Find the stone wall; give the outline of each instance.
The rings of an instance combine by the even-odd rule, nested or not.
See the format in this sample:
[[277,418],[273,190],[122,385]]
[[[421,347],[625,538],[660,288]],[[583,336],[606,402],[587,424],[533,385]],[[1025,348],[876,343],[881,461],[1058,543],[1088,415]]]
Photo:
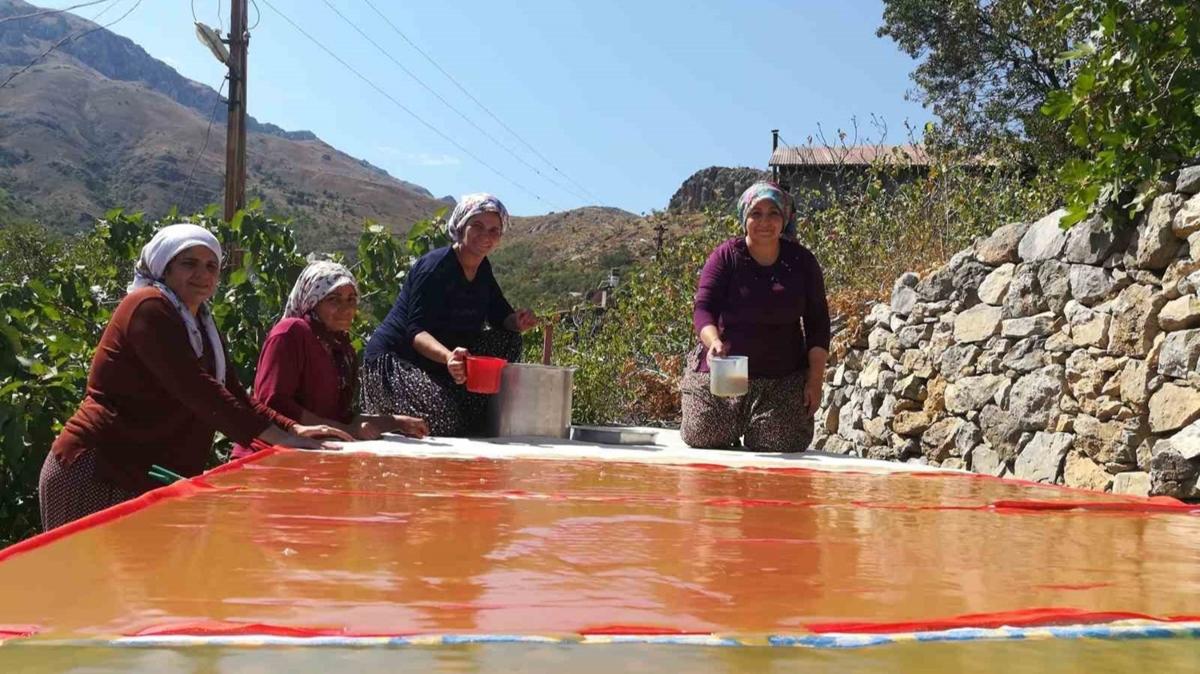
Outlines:
[[1200,497],[1200,245],[1200,166],[1181,171],[1170,192],[1160,196],[1133,224],[1112,228],[1094,218],[1064,232],[1059,226],[1061,210],[1031,224],[1014,223],[1001,228],[923,278],[909,272],[896,281],[889,304],[875,304],[847,353],[830,367],[814,447],[827,451],[959,468],[984,473],[1121,493]]

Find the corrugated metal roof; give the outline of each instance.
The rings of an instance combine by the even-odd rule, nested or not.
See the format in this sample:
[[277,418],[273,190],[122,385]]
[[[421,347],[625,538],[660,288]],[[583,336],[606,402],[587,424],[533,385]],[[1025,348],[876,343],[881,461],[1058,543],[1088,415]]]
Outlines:
[[785,146],[775,149],[769,161],[769,166],[799,166],[803,165],[824,166],[849,165],[869,165],[877,160],[891,164],[907,164],[923,166],[929,165],[930,159],[923,146],[918,144],[906,144],[902,145],[869,145],[842,147]]

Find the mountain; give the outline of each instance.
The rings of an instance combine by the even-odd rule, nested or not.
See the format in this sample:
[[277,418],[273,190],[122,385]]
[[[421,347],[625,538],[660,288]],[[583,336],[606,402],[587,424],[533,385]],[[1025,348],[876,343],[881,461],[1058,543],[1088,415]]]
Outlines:
[[[57,232],[70,233],[90,228],[96,218],[117,205],[158,218],[175,206],[188,213],[222,200],[226,106],[212,88],[185,78],[129,40],[102,29],[60,46],[0,90],[0,220],[29,219]],[[452,202],[330,146],[310,131],[289,131],[253,118],[248,122],[248,198],[261,198],[269,214],[291,218],[303,250],[353,251],[366,218],[389,225],[397,234]],[[665,222],[667,241],[694,225],[686,218],[644,218],[619,209],[596,206],[531,217],[515,217],[501,247],[493,256],[496,274],[516,304],[564,306],[578,300],[578,294],[596,287],[604,277],[654,253],[657,222]],[[87,20],[63,13],[0,23],[0,83],[65,38],[97,27]],[[724,194],[726,177],[693,178],[680,189],[681,202],[695,206]],[[40,11],[22,0],[0,0],[0,19]],[[711,169],[719,173],[751,169]]]
[[[63,233],[81,230],[113,206],[126,206],[158,217],[176,205],[185,213],[221,200],[224,169],[225,109],[213,89],[183,77],[127,39],[102,29],[57,49],[0,90],[0,199],[10,210]],[[401,231],[446,204],[422,187],[396,179],[383,170],[337,150],[309,131],[288,131],[254,119],[247,124],[247,196],[261,198],[270,213],[294,218],[301,244],[309,248],[351,249],[367,217]],[[67,36],[94,27],[91,22],[65,13],[0,23],[0,82]],[[0,0],[0,18],[33,13],[39,9],[20,0]],[[217,110],[210,129],[209,114]]]
[[687,179],[669,200],[669,209],[675,211],[693,212],[701,211],[710,206],[731,207],[744,190],[752,184],[769,176],[765,171],[744,167],[732,168],[715,166],[698,171]]

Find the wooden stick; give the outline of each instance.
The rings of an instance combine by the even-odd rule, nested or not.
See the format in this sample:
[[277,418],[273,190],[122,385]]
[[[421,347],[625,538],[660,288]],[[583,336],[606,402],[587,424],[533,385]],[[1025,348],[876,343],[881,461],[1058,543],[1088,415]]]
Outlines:
[[551,360],[553,340],[554,321],[547,319],[543,323],[543,341],[542,364],[547,366],[551,364]]

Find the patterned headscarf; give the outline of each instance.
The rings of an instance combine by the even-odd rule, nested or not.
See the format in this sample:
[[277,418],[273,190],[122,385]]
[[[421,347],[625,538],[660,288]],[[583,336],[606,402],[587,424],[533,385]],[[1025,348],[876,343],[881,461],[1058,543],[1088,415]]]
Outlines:
[[482,213],[489,212],[497,213],[500,217],[502,229],[507,229],[509,222],[509,215],[505,207],[496,196],[486,193],[475,193],[462,196],[453,211],[447,223],[447,232],[454,243],[462,243],[463,233],[471,218]]
[[789,193],[777,184],[769,181],[761,181],[755,183],[745,190],[738,201],[737,210],[738,218],[745,231],[748,214],[757,203],[764,199],[769,199],[775,203],[783,215],[784,225],[781,235],[787,237],[795,237],[796,231],[795,213],[792,199]]
[[300,274],[291,291],[283,314],[284,318],[301,317],[308,315],[317,305],[323,299],[338,288],[348,285],[354,287],[357,293],[356,279],[344,265],[330,261],[317,261],[309,264]]
[[197,314],[192,314],[174,292],[164,282],[165,271],[170,262],[180,253],[195,246],[204,246],[214,253],[219,266],[222,259],[222,249],[216,237],[206,229],[193,224],[181,223],[161,228],[142,249],[134,269],[134,278],[127,290],[131,292],[141,288],[152,286],[157,288],[176,309],[184,322],[194,354],[199,358],[204,355],[204,342],[201,327],[207,335],[213,349],[216,379],[224,383],[226,366],[221,340],[207,305],[201,305]]

